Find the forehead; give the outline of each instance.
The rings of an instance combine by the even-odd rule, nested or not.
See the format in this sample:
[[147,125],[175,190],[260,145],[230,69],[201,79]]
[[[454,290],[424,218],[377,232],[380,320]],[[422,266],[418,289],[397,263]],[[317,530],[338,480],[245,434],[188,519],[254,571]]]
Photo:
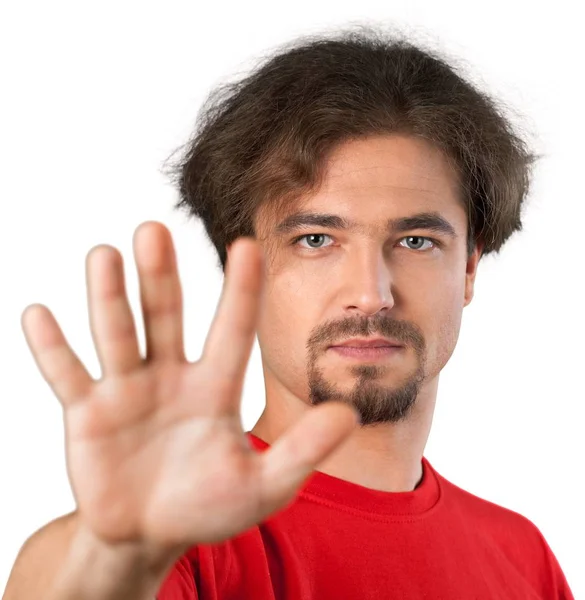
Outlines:
[[344,193],[350,196],[370,195],[378,189],[390,200],[394,198],[405,199],[445,198],[455,200],[459,197],[459,180],[447,157],[435,146],[419,138],[393,135],[368,138],[346,142],[335,149],[330,155],[326,163],[323,182],[317,193],[313,196],[316,200]]
[[458,176],[448,159],[437,147],[422,139],[399,135],[391,135],[352,140],[341,144],[330,153],[324,165],[323,177],[320,186],[312,192],[280,208],[278,214],[272,213],[268,220],[270,230],[274,230],[287,217],[299,212],[315,211],[342,215],[353,223],[362,224],[366,228],[379,223],[386,223],[389,218],[398,218],[421,212],[439,212],[445,216],[464,221],[466,217]]

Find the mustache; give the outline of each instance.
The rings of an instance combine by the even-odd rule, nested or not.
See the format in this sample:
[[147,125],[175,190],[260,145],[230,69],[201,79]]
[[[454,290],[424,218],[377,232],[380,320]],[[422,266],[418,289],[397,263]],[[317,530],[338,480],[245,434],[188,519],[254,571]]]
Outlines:
[[410,345],[420,349],[424,348],[424,337],[418,327],[410,322],[402,321],[381,314],[370,318],[347,318],[343,320],[331,320],[327,321],[314,330],[308,338],[306,346],[309,351],[313,351],[317,348],[332,344],[342,338],[351,337],[372,337],[379,336],[393,338],[406,345]]

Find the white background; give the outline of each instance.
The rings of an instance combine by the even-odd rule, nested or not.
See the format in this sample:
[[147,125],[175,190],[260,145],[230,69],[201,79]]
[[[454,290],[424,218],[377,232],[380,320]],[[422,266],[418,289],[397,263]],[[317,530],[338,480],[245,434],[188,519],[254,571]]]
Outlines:
[[[131,305],[140,319],[137,284],[131,245],[133,230],[144,220],[156,219],[168,225],[174,236],[184,288],[186,347],[189,360],[198,358],[221,289],[221,277],[213,251],[200,226],[172,208],[176,193],[159,171],[164,159],[190,135],[199,107],[212,86],[243,73],[263,53],[295,36],[356,22],[395,25],[465,61],[474,80],[518,112],[533,148],[546,155],[538,164],[524,218],[524,231],[514,236],[498,256],[480,262],[474,301],[465,311],[458,346],[442,375],[433,426],[425,454],[440,473],[466,490],[525,515],[540,528],[557,557],[577,598],[585,598],[583,457],[584,283],[583,98],[580,87],[585,46],[576,2],[491,2],[359,0],[227,3],[223,2],[3,2],[0,17],[0,203],[0,290],[0,585],[3,589],[20,546],[33,531],[75,507],[65,469],[61,407],[36,368],[19,324],[25,306],[38,301],[52,309],[72,346],[95,377],[101,376],[88,325],[84,264],[87,252],[98,243],[114,244],[124,254]],[[241,408],[245,429],[251,429],[264,403],[258,348],[253,349]]]

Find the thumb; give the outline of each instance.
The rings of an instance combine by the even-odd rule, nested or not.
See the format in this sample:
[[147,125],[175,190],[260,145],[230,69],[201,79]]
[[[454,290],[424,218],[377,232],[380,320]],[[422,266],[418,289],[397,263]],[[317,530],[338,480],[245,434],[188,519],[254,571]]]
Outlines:
[[267,450],[261,454],[261,509],[264,517],[282,507],[293,499],[302,483],[315,468],[347,439],[354,430],[359,421],[359,414],[349,405],[334,401],[330,401],[311,409]]

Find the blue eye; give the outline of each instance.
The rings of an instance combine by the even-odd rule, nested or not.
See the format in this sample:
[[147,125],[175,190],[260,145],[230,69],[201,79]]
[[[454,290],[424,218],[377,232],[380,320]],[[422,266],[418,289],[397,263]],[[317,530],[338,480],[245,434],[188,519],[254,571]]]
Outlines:
[[[306,238],[307,240],[311,239],[311,245],[315,240],[315,238],[331,237],[326,234],[314,233],[312,234],[306,234],[298,237],[293,240],[293,244],[299,244],[297,243]],[[306,249],[319,249],[324,246],[316,246],[310,245],[308,246],[300,246]]]
[[[427,248],[424,250],[430,250],[434,247],[438,246],[438,242],[437,241],[427,237],[421,236],[407,236],[401,239],[401,241],[410,239],[428,241],[426,242],[431,242],[432,245],[431,248]],[[408,249],[420,250],[420,248],[410,248]]]
[[[293,239],[292,244],[297,246],[301,240],[307,240],[308,245],[301,245],[302,248],[310,250],[316,250],[328,247],[319,243],[322,238],[332,238],[329,235],[320,233],[313,233],[309,234],[304,234]],[[410,240],[412,239],[424,242],[431,242],[431,247],[421,248],[419,244],[413,244],[418,247],[414,248],[406,246],[407,249],[423,252],[429,251],[437,247],[441,247],[441,243],[434,239],[424,236],[406,236],[399,241]]]

